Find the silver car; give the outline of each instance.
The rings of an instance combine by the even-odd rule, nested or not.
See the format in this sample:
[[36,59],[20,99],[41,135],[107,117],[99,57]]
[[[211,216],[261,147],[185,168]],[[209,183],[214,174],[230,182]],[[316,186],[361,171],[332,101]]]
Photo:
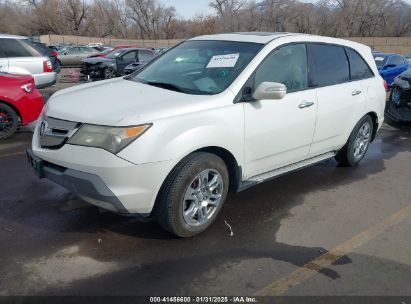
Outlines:
[[77,46],[73,47],[68,47],[65,49],[59,52],[58,59],[60,61],[60,65],[63,66],[81,66],[82,64],[82,60],[92,55],[99,53],[100,52],[95,49],[90,47],[84,46]]
[[33,76],[37,88],[44,88],[52,85],[56,83],[57,74],[53,69],[52,63],[48,57],[44,57],[32,46],[26,42],[26,37],[17,36],[0,34],[0,71],[15,74],[29,74]]

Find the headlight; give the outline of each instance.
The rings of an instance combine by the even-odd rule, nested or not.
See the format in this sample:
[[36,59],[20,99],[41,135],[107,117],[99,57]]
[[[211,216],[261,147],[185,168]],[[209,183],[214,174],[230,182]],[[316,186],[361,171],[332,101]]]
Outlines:
[[396,77],[394,81],[394,83],[404,89],[406,89],[410,88],[410,85],[408,81],[399,77]]
[[69,139],[68,144],[101,148],[106,150],[114,154],[118,153],[132,142],[135,140],[151,127],[151,124],[129,127],[111,127],[85,124]]

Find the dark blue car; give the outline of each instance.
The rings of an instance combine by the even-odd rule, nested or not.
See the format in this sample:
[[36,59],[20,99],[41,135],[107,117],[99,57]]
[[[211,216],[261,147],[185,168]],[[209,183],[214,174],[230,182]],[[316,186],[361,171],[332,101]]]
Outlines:
[[378,68],[380,74],[391,88],[395,78],[402,73],[410,68],[411,66],[407,60],[403,56],[396,54],[384,53],[375,52],[373,55]]

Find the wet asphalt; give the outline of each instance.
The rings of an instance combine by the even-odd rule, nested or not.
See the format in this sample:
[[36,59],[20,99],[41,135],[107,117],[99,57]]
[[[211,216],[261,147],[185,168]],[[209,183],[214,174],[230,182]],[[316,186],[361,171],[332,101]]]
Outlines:
[[[0,143],[0,270],[0,295],[238,295],[251,295],[298,270],[333,248],[379,224],[393,214],[411,205],[411,126],[392,127],[384,124],[361,166],[354,168],[341,168],[332,160],[279,178],[238,194],[230,194],[218,218],[212,227],[201,235],[188,239],[179,239],[162,230],[155,222],[143,222],[106,212],[81,201],[63,188],[46,180],[39,180],[31,173],[23,152],[30,144],[32,134],[29,128],[24,128],[11,139]],[[323,268],[317,267],[310,277],[296,281],[284,290],[284,295],[392,295],[411,296],[411,216],[406,217],[374,235],[361,245],[351,249],[335,262]],[[234,235],[231,237],[225,221],[232,226]]]

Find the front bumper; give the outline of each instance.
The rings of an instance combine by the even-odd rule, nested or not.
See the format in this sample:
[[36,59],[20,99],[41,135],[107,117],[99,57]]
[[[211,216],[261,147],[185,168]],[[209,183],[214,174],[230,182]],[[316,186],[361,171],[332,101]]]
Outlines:
[[97,67],[92,66],[88,67],[84,65],[83,65],[80,71],[81,74],[92,77],[103,77],[103,74],[101,69]]
[[134,164],[102,149],[65,144],[62,148],[56,150],[44,149],[39,146],[38,126],[36,128],[33,139],[31,155],[42,164],[43,169],[38,173],[38,177],[48,179],[72,191],[85,201],[108,210],[124,214],[136,214],[147,216],[152,212],[157,194],[162,184],[175,164],[171,161],[140,164]]
[[62,186],[76,194],[85,200],[93,204],[116,213],[125,214],[129,213],[114,194],[104,183],[99,176],[70,169],[49,163],[35,156],[30,148],[26,152],[28,161],[34,172],[40,179],[45,178]]

